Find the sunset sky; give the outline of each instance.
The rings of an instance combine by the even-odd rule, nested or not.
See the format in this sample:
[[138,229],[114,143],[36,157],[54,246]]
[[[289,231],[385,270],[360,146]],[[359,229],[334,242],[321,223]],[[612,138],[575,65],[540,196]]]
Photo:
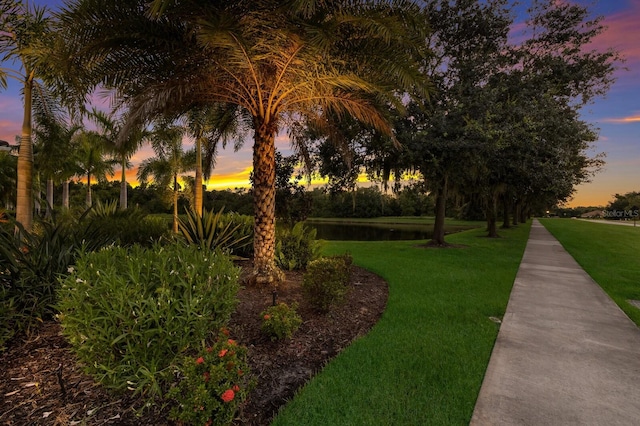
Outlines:
[[[599,131],[600,136],[593,153],[606,152],[606,164],[603,170],[593,178],[592,182],[580,185],[573,199],[568,204],[572,206],[605,205],[612,200],[614,194],[640,190],[640,6],[640,0],[573,0],[572,2],[588,6],[595,16],[602,15],[609,30],[595,40],[592,49],[616,48],[626,58],[625,67],[616,73],[617,80],[606,97],[598,99],[583,109],[583,119],[593,124]],[[234,152],[232,147],[220,151],[212,177],[207,185],[208,189],[220,189],[247,186],[249,173],[251,169],[251,135],[247,135],[247,141],[239,152]],[[9,89],[0,92],[0,139],[15,144],[15,136],[19,135],[22,116],[22,103],[17,82],[9,79]],[[291,153],[288,138],[283,134],[277,138],[276,147],[285,155]],[[135,165],[152,153],[148,147],[140,150],[132,159]],[[45,4],[55,11],[62,0],[31,0],[37,4]],[[129,182],[135,181],[135,171],[130,171]],[[512,33],[517,37],[517,27]],[[116,171],[116,179],[120,174]]]

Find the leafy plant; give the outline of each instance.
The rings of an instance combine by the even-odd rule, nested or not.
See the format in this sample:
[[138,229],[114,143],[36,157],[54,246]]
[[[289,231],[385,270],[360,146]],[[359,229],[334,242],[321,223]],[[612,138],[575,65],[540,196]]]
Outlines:
[[118,242],[119,245],[129,246],[135,244],[140,244],[146,246],[150,246],[155,242],[169,235],[169,226],[163,219],[154,217],[149,217],[141,210],[137,208],[130,208],[125,210],[119,209],[118,205],[116,201],[106,203],[97,202],[88,212],[88,219],[91,220],[96,228],[100,229],[104,236]]
[[345,256],[325,257],[310,262],[304,275],[302,284],[303,294],[306,300],[315,308],[321,311],[329,311],[332,306],[341,303],[345,300],[349,287],[352,260],[350,255],[343,255]]
[[270,337],[272,341],[290,338],[298,329],[302,323],[302,319],[296,311],[298,305],[294,304],[289,306],[283,302],[265,309],[261,314],[263,320],[261,330]]
[[276,264],[281,268],[285,270],[296,270],[306,268],[309,262],[319,258],[322,242],[316,239],[316,232],[315,228],[306,227],[303,222],[298,222],[291,228],[285,228],[278,233],[275,250],[275,256]]
[[187,242],[209,250],[220,249],[227,251],[231,253],[235,250],[241,249],[245,245],[250,244],[249,235],[241,235],[239,232],[243,227],[242,223],[235,223],[223,216],[223,209],[216,213],[205,210],[201,217],[193,209],[186,209],[186,220],[179,219],[178,223],[180,232]]
[[75,262],[78,248],[83,247],[85,251],[95,250],[109,243],[109,239],[105,238],[96,227],[78,221],[57,223],[48,221],[36,223],[33,231],[26,231],[19,222],[12,221],[12,227],[0,227],[0,284],[3,288],[0,292],[0,301],[2,305],[0,325],[0,348],[12,336],[24,332],[28,333],[43,320],[52,316],[55,312],[54,306],[59,278],[67,273],[69,267]]
[[167,397],[175,400],[177,404],[170,413],[171,418],[190,425],[230,425],[239,407],[246,398],[253,385],[248,373],[249,368],[246,359],[246,349],[227,337],[228,331],[223,329],[214,345],[202,350],[195,356],[185,356],[180,363],[179,371],[181,378],[177,386],[168,391]]
[[152,398],[163,394],[172,378],[171,366],[176,364],[179,357],[215,335],[216,331],[226,324],[237,303],[238,270],[221,251],[210,252],[176,243],[165,246],[155,245],[148,250],[137,245],[129,248],[110,247],[98,252],[82,254],[74,269],[61,285],[59,308],[63,332],[70,342],[79,359],[85,364],[88,372],[107,387],[118,390],[128,389]]

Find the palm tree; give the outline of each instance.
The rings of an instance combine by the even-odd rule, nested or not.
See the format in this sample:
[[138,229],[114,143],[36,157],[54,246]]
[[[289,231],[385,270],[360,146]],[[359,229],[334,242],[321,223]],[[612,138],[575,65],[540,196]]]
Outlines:
[[[242,131],[238,126],[237,105],[219,104],[190,110],[186,115],[187,126],[194,138],[195,144],[195,155],[194,202],[194,210],[198,215],[202,215],[203,203],[203,182],[209,179],[216,160],[218,143],[222,142],[223,148],[231,137],[241,135]],[[242,144],[239,136],[236,149]],[[204,159],[202,156],[204,150]]]
[[146,183],[151,175],[158,186],[165,189],[171,187],[173,202],[173,232],[178,234],[178,209],[179,187],[178,178],[180,174],[193,168],[193,163],[189,161],[185,153],[182,148],[182,139],[185,132],[184,128],[177,126],[165,125],[161,125],[152,132],[150,139],[151,145],[157,157],[150,158],[142,162],[138,170],[138,178],[141,183]]
[[13,70],[7,69],[0,70],[0,85],[6,86],[6,76],[12,77],[19,81],[22,86],[22,92],[24,100],[23,119],[17,169],[17,189],[16,218],[26,230],[30,230],[33,223],[33,149],[31,137],[32,129],[32,97],[34,90],[40,89],[41,85],[36,79],[50,57],[52,36],[51,21],[46,8],[34,6],[31,8],[21,2],[3,1],[0,5],[0,20],[2,31],[0,31],[0,62],[12,64],[18,64],[18,68]]
[[96,124],[103,138],[107,148],[118,160],[121,167],[120,194],[120,210],[126,210],[128,206],[128,202],[126,172],[131,165],[129,161],[132,155],[138,150],[140,146],[148,136],[148,132],[141,127],[131,131],[122,137],[120,135],[123,124],[123,117],[117,118],[112,114],[107,114],[94,108],[89,116]]
[[107,145],[103,136],[95,131],[88,131],[84,130],[77,137],[77,155],[76,157],[77,165],[80,171],[79,175],[87,177],[86,207],[92,207],[91,177],[94,177],[100,181],[106,180],[107,175],[113,175],[114,171],[113,168],[117,161],[106,158]]
[[279,131],[294,122],[325,120],[325,112],[334,111],[337,117],[349,115],[391,135],[390,125],[382,111],[390,102],[401,108],[401,95],[409,89],[426,95],[426,84],[419,72],[416,58],[425,37],[414,30],[423,27],[412,19],[419,15],[409,1],[367,2],[304,0],[269,0],[213,2],[206,0],[154,0],[149,10],[146,0],[129,1],[77,0],[61,17],[69,39],[66,44],[76,67],[73,73],[88,86],[105,83],[117,90],[117,96],[131,109],[130,126],[152,120],[158,115],[182,114],[192,109],[221,103],[237,105],[245,122],[253,129],[254,277],[256,282],[268,283],[279,277],[274,262],[275,236],[275,137]]
[[[47,182],[46,191],[46,198],[49,208],[54,206],[54,182],[63,183],[63,207],[68,208],[68,179],[78,173],[77,166],[74,156],[72,141],[75,135],[82,127],[77,124],[69,123],[69,119],[66,115],[49,113],[55,108],[48,108],[38,107],[39,102],[35,102],[36,106],[34,115],[35,121],[34,133],[35,139],[35,168],[43,175]],[[65,191],[66,187],[66,198],[64,197]]]

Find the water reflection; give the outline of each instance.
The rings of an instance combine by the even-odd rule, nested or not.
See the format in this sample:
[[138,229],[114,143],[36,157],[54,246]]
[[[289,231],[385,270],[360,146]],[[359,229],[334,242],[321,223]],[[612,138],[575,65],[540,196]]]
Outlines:
[[[422,240],[431,238],[433,225],[429,224],[418,225],[414,224],[397,224],[347,223],[343,222],[339,223],[307,222],[307,226],[317,229],[317,238],[327,240],[356,241],[385,241],[408,240]],[[474,228],[470,226],[448,226],[444,229],[447,234]]]

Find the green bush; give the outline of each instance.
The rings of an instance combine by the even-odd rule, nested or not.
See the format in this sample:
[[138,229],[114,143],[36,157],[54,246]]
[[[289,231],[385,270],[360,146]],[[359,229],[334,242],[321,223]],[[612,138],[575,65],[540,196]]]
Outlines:
[[195,348],[226,324],[237,303],[238,279],[239,271],[225,255],[218,251],[213,252],[201,250],[197,247],[172,244],[163,247],[157,244],[150,249],[134,246],[130,248],[110,247],[94,253],[84,254],[79,258],[75,268],[63,282],[60,291],[59,309],[63,332],[70,342],[79,358],[86,366],[88,372],[107,387],[119,390],[127,389],[153,397],[162,395],[172,375],[170,367],[175,364],[177,357]]
[[16,221],[7,226],[0,227],[0,316],[0,351],[4,347],[7,341],[16,334],[29,333],[44,320],[51,317],[55,312],[54,306],[59,277],[67,273],[68,268],[75,262],[78,248],[82,246],[88,251],[97,249],[110,242],[99,231],[95,226],[75,220],[57,223],[52,221],[36,222],[33,231],[27,231]]
[[254,220],[252,216],[242,215],[232,212],[221,215],[219,226],[225,228],[229,225],[233,230],[233,240],[240,242],[232,248],[232,254],[245,258],[249,258],[253,256],[253,244]]
[[170,227],[168,223],[162,218],[148,216],[141,210],[137,208],[131,208],[124,210],[119,209],[116,202],[103,204],[99,202],[88,211],[88,218],[93,224],[105,237],[117,241],[118,245],[128,246],[139,244],[149,247],[154,243],[169,235]]
[[290,338],[298,329],[302,323],[302,319],[296,312],[297,306],[295,303],[290,306],[284,303],[280,303],[270,307],[261,313],[263,322],[260,330],[270,337],[272,341]]
[[343,302],[348,294],[351,271],[351,256],[345,255],[346,256],[326,257],[310,262],[304,275],[302,285],[303,295],[308,302],[316,309],[326,312],[330,310],[331,306],[339,304]]
[[298,222],[292,229],[286,228],[279,231],[276,239],[275,256],[276,263],[281,269],[288,270],[297,270],[306,268],[309,262],[319,258],[322,242],[316,239],[316,228],[306,228],[303,222]]
[[221,209],[218,213],[205,210],[201,216],[197,215],[195,211],[191,210],[186,210],[186,220],[179,219],[179,229],[181,234],[188,243],[194,245],[210,250],[221,249],[233,254],[236,251],[240,252],[246,246],[251,244],[253,232],[252,227],[248,230],[245,222],[241,220],[234,221],[232,216],[224,216]]
[[214,345],[202,350],[194,356],[186,356],[181,360],[179,370],[180,380],[178,384],[168,392],[167,397],[177,401],[170,414],[171,418],[188,425],[230,425],[239,407],[245,399],[253,386],[248,374],[248,366],[246,358],[246,348],[227,338],[222,332]]

